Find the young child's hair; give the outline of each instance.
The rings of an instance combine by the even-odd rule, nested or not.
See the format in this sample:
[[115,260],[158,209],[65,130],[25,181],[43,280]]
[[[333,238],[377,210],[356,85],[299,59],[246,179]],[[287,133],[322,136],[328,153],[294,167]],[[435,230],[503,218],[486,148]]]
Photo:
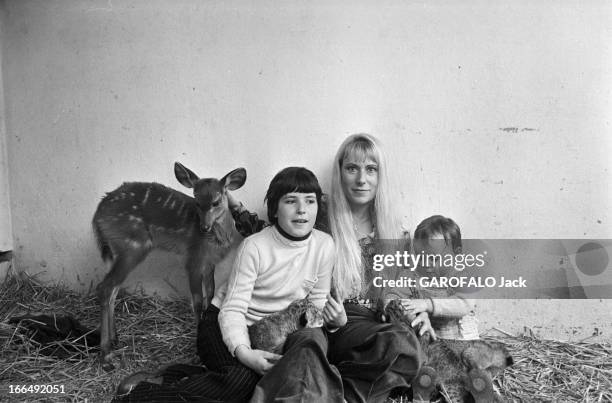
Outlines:
[[434,215],[422,221],[417,227],[413,236],[415,244],[421,241],[428,243],[430,238],[435,235],[443,235],[446,245],[450,245],[454,253],[461,253],[462,249],[462,242],[460,228],[452,219],[438,215]]
[[[270,184],[265,197],[267,208],[268,219],[271,224],[277,224],[277,217],[275,217],[281,197],[291,192],[302,193],[315,193],[318,205],[321,205],[322,190],[316,177],[310,170],[302,167],[286,167],[275,175]],[[317,218],[318,218],[322,209],[318,209]]]

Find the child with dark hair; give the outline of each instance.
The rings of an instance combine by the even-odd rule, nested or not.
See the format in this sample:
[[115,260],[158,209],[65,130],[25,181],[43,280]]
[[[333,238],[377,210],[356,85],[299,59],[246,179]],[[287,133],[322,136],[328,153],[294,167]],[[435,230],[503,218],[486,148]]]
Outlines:
[[[407,310],[415,314],[427,312],[437,337],[444,339],[458,339],[467,340],[479,338],[476,318],[474,312],[474,301],[465,298],[455,290],[451,288],[426,288],[420,287],[418,291],[421,299],[405,300],[402,303]],[[422,261],[417,270],[417,275],[440,278],[442,276],[450,277],[455,275],[453,268],[446,268],[441,266],[442,256],[462,254],[462,243],[460,227],[451,219],[440,215],[435,215],[424,220],[418,225],[414,233],[413,241],[414,253],[428,258]]]
[[[272,366],[264,359],[265,353],[257,353],[250,349],[247,326],[268,315],[286,308],[293,301],[308,296],[315,305],[323,309],[330,290],[334,253],[333,241],[329,235],[313,228],[317,215],[322,192],[315,176],[305,168],[290,167],[283,170],[274,177],[266,195],[269,222],[274,224],[245,239],[239,248],[234,267],[228,282],[228,288],[219,317],[219,321],[224,340],[231,354],[236,356],[241,362],[262,374]],[[323,313],[327,323],[333,325],[333,316]]]

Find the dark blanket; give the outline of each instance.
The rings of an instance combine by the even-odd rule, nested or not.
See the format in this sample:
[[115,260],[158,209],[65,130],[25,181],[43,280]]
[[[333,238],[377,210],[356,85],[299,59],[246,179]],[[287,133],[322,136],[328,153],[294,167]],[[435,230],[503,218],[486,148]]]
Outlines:
[[48,356],[52,356],[63,359],[76,356],[80,358],[86,356],[91,352],[87,349],[98,348],[100,343],[100,336],[98,330],[93,331],[81,325],[76,319],[71,316],[31,315],[15,317],[9,319],[8,323],[13,324],[18,324],[21,330],[23,331],[33,340],[41,345],[40,353]]

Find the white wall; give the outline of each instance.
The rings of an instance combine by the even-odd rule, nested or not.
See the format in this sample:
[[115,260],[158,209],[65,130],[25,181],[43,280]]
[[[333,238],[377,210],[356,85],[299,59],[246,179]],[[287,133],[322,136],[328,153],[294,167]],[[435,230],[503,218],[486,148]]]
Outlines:
[[[249,206],[263,212],[263,194],[273,174],[287,165],[304,165],[314,170],[328,189],[332,155],[347,134],[367,131],[381,138],[396,161],[400,198],[411,223],[437,212],[456,218],[466,237],[517,238],[610,238],[611,169],[612,5],[604,1],[584,3],[572,1],[375,2],[357,1],[310,2],[234,1],[6,1],[3,57],[12,223],[19,267],[87,289],[105,273],[91,234],[90,219],[101,196],[125,180],[158,181],[178,188],[171,169],[176,159],[204,176],[219,176],[236,167],[245,166],[250,174],[246,186],[236,194]],[[167,273],[178,261],[157,255],[130,278],[133,285],[153,265],[157,274],[144,284],[148,290],[167,288],[165,278],[183,291],[185,281]]]

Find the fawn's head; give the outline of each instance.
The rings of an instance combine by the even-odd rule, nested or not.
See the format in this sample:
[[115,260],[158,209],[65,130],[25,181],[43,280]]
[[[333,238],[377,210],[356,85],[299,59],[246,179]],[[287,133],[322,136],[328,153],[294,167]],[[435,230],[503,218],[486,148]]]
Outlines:
[[188,188],[192,188],[196,202],[201,231],[207,233],[212,229],[214,224],[222,222],[225,217],[229,213],[227,195],[227,189],[232,191],[241,188],[246,180],[246,170],[243,168],[238,168],[230,172],[221,179],[209,178],[200,179],[196,174],[178,162],[175,162],[174,170],[176,178],[180,183]]

